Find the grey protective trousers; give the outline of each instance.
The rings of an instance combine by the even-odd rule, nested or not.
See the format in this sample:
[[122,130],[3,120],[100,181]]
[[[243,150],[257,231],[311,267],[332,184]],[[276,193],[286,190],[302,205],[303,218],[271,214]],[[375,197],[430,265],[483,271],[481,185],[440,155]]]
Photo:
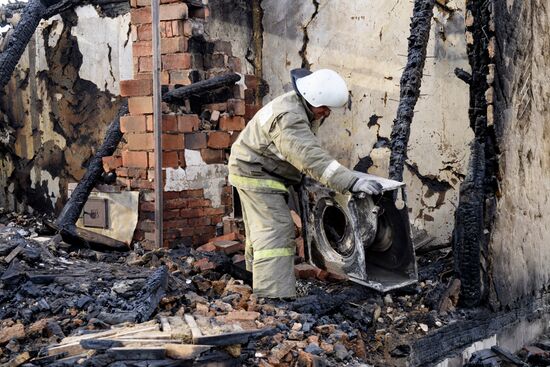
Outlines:
[[294,225],[286,199],[286,194],[282,192],[275,192],[269,193],[238,189],[242,206],[243,218],[245,224],[246,238],[245,256],[247,269],[253,273],[253,291],[257,296],[271,298],[296,297],[296,289],[294,269],[294,257],[296,249]]

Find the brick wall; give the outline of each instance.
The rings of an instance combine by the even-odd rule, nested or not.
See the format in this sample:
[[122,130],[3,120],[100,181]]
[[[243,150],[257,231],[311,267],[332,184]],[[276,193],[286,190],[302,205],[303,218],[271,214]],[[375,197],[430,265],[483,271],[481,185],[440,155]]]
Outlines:
[[[118,183],[130,190],[140,190],[139,222],[133,239],[140,242],[147,248],[153,247],[155,230],[154,213],[154,168],[155,164],[153,122],[152,81],[152,33],[151,14],[148,0],[132,0],[131,21],[134,79],[121,81],[120,85],[121,95],[128,98],[129,114],[121,119],[121,129],[124,134],[124,141],[114,155],[104,159],[105,171],[116,171]],[[163,104],[162,131],[163,170],[166,182],[167,171],[181,174],[191,169],[186,159],[190,151],[200,152],[200,166],[193,166],[193,172],[212,172],[210,165],[226,165],[230,147],[248,121],[259,108],[256,103],[260,84],[254,75],[245,75],[245,83],[220,89],[199,98],[190,98],[182,107]],[[240,73],[242,60],[233,56],[231,42],[206,39],[203,31],[209,12],[207,7],[194,7],[181,1],[161,0],[160,16],[161,22],[161,83],[164,90],[170,90],[177,86],[185,85],[231,71]],[[231,213],[232,205],[231,191],[225,176],[222,190],[211,192],[207,178],[201,188],[195,180],[189,189],[164,189],[164,246],[169,247],[182,244],[196,246],[203,244],[215,235],[225,216]]]

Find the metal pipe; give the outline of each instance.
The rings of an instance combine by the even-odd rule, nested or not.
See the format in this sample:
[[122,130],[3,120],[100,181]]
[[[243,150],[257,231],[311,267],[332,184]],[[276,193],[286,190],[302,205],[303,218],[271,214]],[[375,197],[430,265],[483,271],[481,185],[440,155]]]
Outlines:
[[162,117],[160,73],[161,65],[160,32],[160,0],[151,0],[152,18],[152,44],[153,66],[153,106],[154,130],[155,174],[155,244],[158,249],[163,246],[163,182],[162,159]]

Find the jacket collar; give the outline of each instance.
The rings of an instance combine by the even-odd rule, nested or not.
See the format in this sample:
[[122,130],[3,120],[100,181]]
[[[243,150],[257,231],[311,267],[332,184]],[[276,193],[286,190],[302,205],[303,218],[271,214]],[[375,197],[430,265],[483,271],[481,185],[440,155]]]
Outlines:
[[310,109],[307,102],[303,97],[296,93],[296,95],[300,101],[306,113],[310,123],[314,121],[314,115],[312,111]]

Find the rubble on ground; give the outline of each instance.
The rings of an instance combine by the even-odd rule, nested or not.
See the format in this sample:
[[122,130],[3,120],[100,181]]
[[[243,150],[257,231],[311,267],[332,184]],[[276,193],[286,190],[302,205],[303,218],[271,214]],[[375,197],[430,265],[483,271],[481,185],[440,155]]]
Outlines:
[[[411,342],[461,316],[455,308],[457,300],[451,280],[451,259],[445,252],[435,251],[419,258],[419,284],[385,295],[352,283],[303,263],[297,265],[298,285],[299,296],[295,301],[269,300],[256,297],[242,275],[243,237],[235,233],[216,238],[195,250],[187,248],[163,249],[145,252],[138,248],[127,253],[98,251],[67,246],[58,235],[42,236],[13,219],[0,227],[0,362],[10,366],[150,366],[168,366],[179,360],[222,361],[228,365],[269,366],[380,365],[380,361],[405,359],[411,352]],[[18,221],[36,228],[36,222]]]

